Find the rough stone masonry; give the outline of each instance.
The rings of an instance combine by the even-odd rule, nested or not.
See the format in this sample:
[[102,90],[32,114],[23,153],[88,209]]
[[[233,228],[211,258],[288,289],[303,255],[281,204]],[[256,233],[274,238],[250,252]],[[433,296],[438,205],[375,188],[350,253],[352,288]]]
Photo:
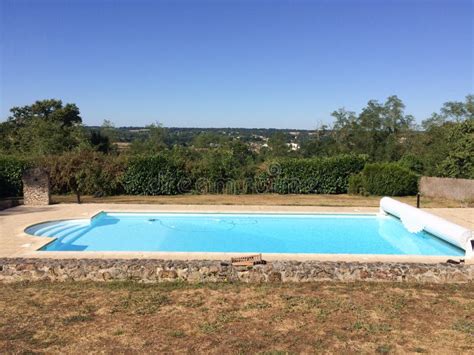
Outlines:
[[474,281],[474,265],[456,265],[445,263],[435,264],[391,263],[326,262],[314,261],[299,262],[295,261],[277,261],[266,264],[249,267],[236,267],[224,261],[189,260],[125,259],[42,259],[2,258],[0,262],[0,282],[31,281],[45,280],[54,281],[132,281],[148,283],[172,281],[193,282],[292,282],[337,281],[347,282],[358,281],[424,282],[435,283],[468,283]]
[[39,168],[32,168],[25,170],[22,176],[23,190],[23,200],[25,205],[49,205],[51,201],[50,194],[50,183],[49,174],[45,171]]

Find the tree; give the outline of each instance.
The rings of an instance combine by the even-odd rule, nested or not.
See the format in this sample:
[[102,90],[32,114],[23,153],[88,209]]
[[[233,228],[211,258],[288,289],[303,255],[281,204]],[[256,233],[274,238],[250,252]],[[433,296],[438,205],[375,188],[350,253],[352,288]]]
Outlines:
[[474,119],[474,95],[467,95],[464,102],[454,101],[444,103],[442,107],[438,113],[434,113],[427,119],[422,122],[422,126],[424,130],[423,134],[415,137],[413,153],[422,158],[425,167],[424,174],[431,176],[464,177],[473,176],[469,173],[472,160],[468,157],[472,154],[472,135],[469,131]]
[[441,126],[449,122],[462,122],[474,119],[474,95],[466,95],[465,102],[456,101],[452,101],[444,103],[439,113],[433,113],[430,118],[423,121],[422,126],[427,130],[435,126]]
[[337,150],[342,153],[349,153],[359,149],[358,136],[359,132],[361,129],[355,112],[348,111],[344,108],[340,108],[332,113],[331,115],[335,120],[333,131]]
[[67,104],[63,106],[62,100],[52,99],[48,99],[46,100],[37,101],[33,104],[20,107],[14,107],[9,110],[13,114],[7,119],[11,122],[20,125],[24,124],[36,118],[60,123],[61,126],[71,127],[82,123],[82,119],[78,107],[74,104]]
[[316,129],[308,140],[303,141],[301,147],[301,151],[304,157],[318,157],[329,156],[334,153],[335,149],[336,142],[329,129],[326,125],[322,125],[320,128]]
[[118,134],[117,129],[112,121],[105,119],[107,120],[104,120],[101,126],[99,131],[101,136],[107,137],[110,143],[114,143],[118,141]]
[[362,111],[358,118],[358,122],[361,129],[359,130],[357,138],[358,144],[362,149],[361,153],[367,153],[374,161],[383,160],[384,156],[384,148],[382,144],[387,135],[383,128],[383,117],[382,117],[384,108],[377,100],[370,100],[367,105]]
[[383,105],[375,100],[370,100],[358,116],[353,112],[347,111],[343,108],[333,112],[332,115],[335,119],[334,130],[333,134],[337,147],[337,151],[341,153],[347,153],[368,154],[372,161],[397,160],[401,157],[406,149],[405,143],[406,137],[412,129],[412,125],[414,120],[413,116],[404,114],[405,107],[402,101],[396,96],[389,96]]
[[119,157],[111,157],[95,151],[90,148],[85,148],[67,152],[60,155],[44,157],[40,160],[39,164],[44,167],[50,172],[51,184],[58,190],[62,192],[72,192],[76,195],[77,203],[81,203],[81,195],[89,194],[98,196],[121,192],[122,190],[121,180],[125,167],[125,161]]
[[395,95],[388,97],[384,105],[382,113],[382,122],[384,130],[391,134],[396,134],[405,132],[412,128],[412,125],[414,121],[414,117],[411,115],[405,115],[404,112],[405,106],[401,100]]
[[100,172],[100,165],[96,163],[93,151],[86,150],[68,152],[54,158],[47,158],[43,164],[48,166],[50,173],[52,184],[58,186],[64,186],[68,191],[72,191],[76,195],[77,203],[81,203],[81,195],[94,188],[94,185]]
[[287,140],[288,138],[286,134],[280,131],[278,131],[270,136],[268,143],[269,148],[271,151],[270,153],[272,157],[283,157],[287,155],[289,151],[288,145],[287,144]]
[[148,136],[144,139],[136,140],[132,142],[131,147],[131,152],[134,154],[154,154],[164,151],[168,146],[168,142],[169,136],[167,130],[160,125],[162,124],[156,123],[147,126],[148,132]]
[[448,177],[474,179],[474,119],[469,119],[469,120],[451,125],[448,129],[447,136],[447,141],[448,153],[446,158],[442,160],[438,167],[440,175]]
[[62,101],[52,99],[50,100],[37,101],[32,105],[20,107],[13,107],[10,111],[12,114],[6,122],[0,124],[0,136],[2,141],[0,148],[3,152],[14,154],[36,155],[55,154],[67,151],[87,142],[87,137],[81,124],[82,120],[79,113],[79,110],[75,104],[67,104],[63,106]]

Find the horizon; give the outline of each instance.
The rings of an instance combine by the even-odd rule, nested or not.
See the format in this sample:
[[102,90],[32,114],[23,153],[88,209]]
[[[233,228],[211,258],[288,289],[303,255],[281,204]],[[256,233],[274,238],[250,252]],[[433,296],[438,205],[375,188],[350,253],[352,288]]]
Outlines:
[[37,100],[55,98],[78,105],[85,125],[100,126],[104,120],[110,120],[118,127],[136,126],[142,127],[159,121],[164,127],[189,128],[224,128],[312,130],[324,124],[332,125],[331,112],[341,107],[358,113],[372,99],[382,102],[390,95],[397,95],[406,105],[405,114],[412,114],[419,123],[441,108],[444,101],[461,101],[473,91],[473,61],[472,2],[467,0],[397,1],[297,1],[234,1],[221,3],[209,0],[172,2],[130,1],[22,1],[4,0],[0,2],[1,68],[0,103],[0,122],[8,118],[10,107],[28,105]]
[[[215,130],[224,129],[234,129],[257,130],[286,130],[309,131],[313,131],[316,129],[309,129],[287,128],[265,127],[245,127],[231,126],[213,127],[179,126],[169,126],[161,125],[162,128],[175,129],[217,129]],[[119,129],[129,129],[133,128],[146,129],[150,126],[147,125],[143,126],[114,126],[114,128]],[[84,124],[85,127],[94,128],[100,128],[102,125],[94,125]]]

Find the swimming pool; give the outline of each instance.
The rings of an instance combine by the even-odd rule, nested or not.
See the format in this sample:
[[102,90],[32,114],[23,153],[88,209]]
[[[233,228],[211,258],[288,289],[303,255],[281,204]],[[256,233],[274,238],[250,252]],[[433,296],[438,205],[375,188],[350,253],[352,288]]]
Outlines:
[[398,218],[388,215],[378,214],[267,214],[147,213],[120,213],[102,212],[91,219],[56,221],[42,223],[27,228],[26,232],[32,235],[57,238],[42,248],[42,251],[146,251],[173,252],[268,253],[297,254],[301,253],[324,254],[370,254],[393,255],[458,256],[463,256],[465,251],[424,231],[412,233],[407,230]]

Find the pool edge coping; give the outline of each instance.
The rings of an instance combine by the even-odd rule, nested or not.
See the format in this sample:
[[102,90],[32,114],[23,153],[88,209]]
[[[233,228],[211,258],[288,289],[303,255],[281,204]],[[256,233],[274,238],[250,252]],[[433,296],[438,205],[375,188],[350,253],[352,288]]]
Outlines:
[[[38,222],[24,228],[23,233],[30,237],[47,239],[40,248],[14,257],[58,259],[149,259],[172,260],[203,260],[224,261],[234,257],[255,254],[250,252],[182,252],[136,251],[48,251],[40,250],[55,241],[57,237],[36,236],[26,233],[27,229],[39,224],[58,221],[77,220],[85,220],[89,219],[90,223],[101,216],[109,213],[122,214],[155,214],[163,213],[174,214],[256,214],[289,215],[359,215],[372,216],[385,215],[380,212],[328,212],[274,211],[223,212],[208,211],[204,212],[188,211],[117,211],[100,209],[87,218],[68,218]],[[265,260],[272,261],[313,261],[354,262],[421,263],[435,264],[445,262],[450,259],[455,260],[465,260],[465,264],[474,264],[474,260],[461,256],[439,255],[441,256],[382,254],[342,254],[292,253],[260,253]]]

